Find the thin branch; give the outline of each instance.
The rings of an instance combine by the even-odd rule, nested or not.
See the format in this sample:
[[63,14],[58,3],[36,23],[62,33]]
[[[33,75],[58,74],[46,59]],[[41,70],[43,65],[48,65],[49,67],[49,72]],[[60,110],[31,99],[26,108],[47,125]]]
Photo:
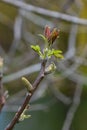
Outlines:
[[62,130],[70,130],[70,127],[76,112],[80,103],[80,99],[82,92],[82,87],[83,89],[82,84],[78,84],[76,87],[76,90],[74,95],[73,102],[68,112],[63,126]]
[[66,105],[70,105],[71,101],[72,102],[70,98],[66,96],[58,90],[56,90],[54,86],[50,85],[50,88],[57,99]]
[[5,103],[5,97],[3,89],[2,77],[3,77],[2,71],[3,65],[3,60],[0,56],[0,113]]
[[[22,26],[23,20],[21,15],[20,14],[20,8],[17,16],[15,20],[14,27],[14,36],[12,44],[9,51],[8,55],[10,58],[10,62],[13,56],[14,56],[15,52],[17,49],[21,39]],[[9,63],[9,60],[8,61]]]
[[42,8],[31,5],[18,0],[13,1],[15,0],[1,0],[1,2],[5,2],[9,4],[13,5],[17,7],[19,7],[25,10],[37,13],[43,15],[56,18],[59,18],[63,20],[71,22],[77,24],[87,25],[87,19],[83,19],[75,16],[71,16],[66,14],[54,11],[49,10]]
[[37,64],[27,67],[19,71],[8,75],[4,77],[3,78],[3,83],[7,83],[11,81],[15,80],[25,75],[28,75],[34,72],[38,72],[40,67],[40,63],[37,63]]
[[63,56],[67,58],[65,59],[69,59],[72,58],[75,54],[76,48],[75,50],[76,38],[78,29],[78,25],[72,24],[69,37],[68,42],[68,49],[65,55]]
[[38,15],[28,11],[21,9],[20,12],[21,15],[25,18],[29,20],[35,24],[39,26],[44,27],[46,25],[50,25],[48,26],[54,27],[54,25],[51,21],[44,18]]
[[87,84],[87,77],[85,76],[83,76],[78,73],[76,73],[77,68],[82,64],[83,64],[84,59],[86,58],[86,53],[87,55],[86,51],[87,53],[87,44],[84,48],[84,49],[81,56],[79,57],[75,57],[74,60],[74,64],[70,66],[72,67],[67,67],[67,64],[63,62],[66,62],[66,56],[64,60],[64,61],[59,63],[58,66],[62,73],[62,74],[64,77],[68,77],[68,78],[76,83],[78,83],[78,82],[82,84],[85,84],[83,83]]
[[0,72],[0,113],[5,103],[5,98],[3,90],[2,78],[2,74]]
[[20,117],[20,116],[26,107],[30,100],[37,88],[40,83],[44,77],[45,75],[45,70],[46,60],[43,60],[41,65],[41,69],[40,72],[38,76],[33,84],[33,91],[32,89],[31,93],[28,93],[21,107],[20,107],[12,120],[5,129],[6,130],[12,130],[13,129],[15,125],[18,121]]
[[[62,91],[56,90],[56,87],[54,86],[58,84],[55,84],[55,80],[55,79],[52,78],[54,77],[50,76],[49,76],[46,81],[47,81],[47,82],[49,85],[49,87],[52,92],[56,98],[56,99],[60,101],[66,105],[70,105],[72,102],[71,98],[68,97],[61,92]],[[54,80],[54,81],[53,83],[52,80]],[[58,82],[58,77],[57,80]]]
[[65,2],[63,6],[63,10],[66,10],[71,7],[71,5],[76,1],[74,0],[67,0],[67,2]]

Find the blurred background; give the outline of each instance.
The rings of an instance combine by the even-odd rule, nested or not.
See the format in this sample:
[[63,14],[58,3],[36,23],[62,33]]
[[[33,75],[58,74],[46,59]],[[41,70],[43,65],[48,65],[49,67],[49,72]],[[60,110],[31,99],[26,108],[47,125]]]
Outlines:
[[19,123],[15,126],[14,130],[39,130],[37,129],[46,130],[87,130],[87,0],[54,0],[56,1],[48,0],[49,1],[41,0],[0,0],[0,55],[4,60],[3,75],[3,79],[4,91],[8,90],[9,96],[4,107],[3,108],[0,114],[0,130],[3,130],[13,117],[15,113],[24,100],[26,95],[26,90],[21,80],[21,77],[24,76],[32,83],[33,83],[40,69],[40,60],[38,56],[34,53],[30,47],[31,43],[32,45],[38,44],[43,47],[43,40],[37,36],[39,34],[43,34],[45,25],[49,25],[51,27],[57,27],[60,31],[60,36],[58,40],[54,43],[54,48],[59,49],[63,51],[64,58],[65,59],[54,63],[57,65],[57,69],[55,73],[48,75],[40,84],[38,89],[35,93],[31,100],[30,105],[31,105],[29,113],[32,117],[23,121],[23,122]]

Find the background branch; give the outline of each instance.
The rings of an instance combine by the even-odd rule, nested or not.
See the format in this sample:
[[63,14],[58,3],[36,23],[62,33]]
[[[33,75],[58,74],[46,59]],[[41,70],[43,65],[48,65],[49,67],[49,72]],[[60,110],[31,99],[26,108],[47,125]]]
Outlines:
[[80,103],[80,99],[82,92],[82,88],[83,88],[81,84],[78,84],[76,87],[76,91],[75,91],[73,100],[72,105],[71,105],[67,114],[66,117],[62,130],[70,130],[70,127],[76,112]]
[[0,113],[5,103],[5,97],[3,89],[2,78],[3,77],[2,72],[3,64],[3,60],[0,56]]
[[6,2],[7,3],[21,8],[28,11],[34,12],[40,14],[45,15],[50,17],[59,18],[66,21],[72,22],[78,24],[87,25],[87,19],[85,19],[79,18],[75,16],[71,16],[63,13],[58,13],[60,12],[53,11],[38,7],[31,5],[21,1],[15,0],[16,1],[12,0],[2,0],[2,2]]

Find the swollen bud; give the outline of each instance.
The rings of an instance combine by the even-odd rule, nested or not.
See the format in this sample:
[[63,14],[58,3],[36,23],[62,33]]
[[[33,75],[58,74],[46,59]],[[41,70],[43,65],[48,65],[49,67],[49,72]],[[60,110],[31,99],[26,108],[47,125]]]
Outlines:
[[30,82],[24,77],[22,77],[22,81],[23,81],[25,86],[30,93],[33,89],[33,88]]
[[54,70],[55,72],[56,66],[54,63],[51,63],[45,70],[45,74],[49,74],[53,72]]

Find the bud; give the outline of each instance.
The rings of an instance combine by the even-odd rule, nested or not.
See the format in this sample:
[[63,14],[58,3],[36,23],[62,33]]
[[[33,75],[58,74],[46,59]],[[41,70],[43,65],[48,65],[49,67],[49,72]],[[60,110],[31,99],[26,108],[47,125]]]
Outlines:
[[49,74],[53,72],[54,70],[55,72],[56,66],[54,63],[51,63],[45,70],[45,74]]
[[51,33],[48,39],[48,41],[50,44],[54,44],[52,43],[58,38],[59,34],[59,30],[56,29],[58,28],[54,28]]
[[29,81],[24,77],[22,77],[22,81],[24,82],[25,86],[30,93],[33,89],[33,87]]
[[44,32],[45,37],[48,39],[51,33],[50,27],[46,25]]
[[4,67],[3,66],[3,58],[0,57],[0,68]]
[[54,41],[58,38],[59,34],[59,30],[56,29],[58,28],[54,28],[51,30],[49,26],[46,25],[44,32],[45,37],[46,37],[49,44],[49,45],[53,44]]

